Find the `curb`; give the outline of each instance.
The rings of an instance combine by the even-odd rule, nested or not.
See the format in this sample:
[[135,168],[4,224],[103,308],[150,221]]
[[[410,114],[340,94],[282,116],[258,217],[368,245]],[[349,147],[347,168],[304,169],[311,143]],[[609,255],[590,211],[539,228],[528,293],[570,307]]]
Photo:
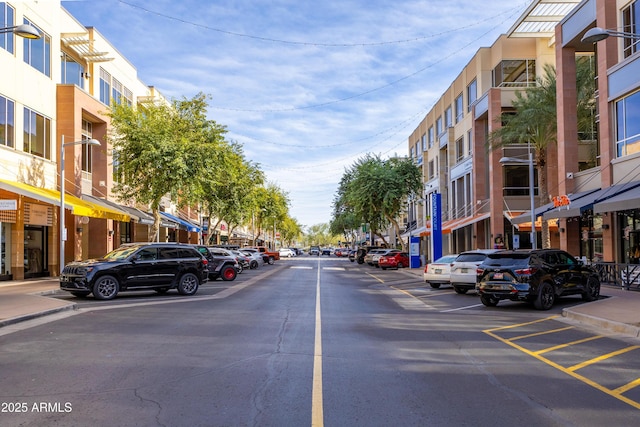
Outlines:
[[0,320],[0,328],[11,325],[27,321],[46,316],[66,311],[73,310],[77,310],[77,304],[72,303],[65,306],[49,309],[38,312],[28,314],[2,320]]

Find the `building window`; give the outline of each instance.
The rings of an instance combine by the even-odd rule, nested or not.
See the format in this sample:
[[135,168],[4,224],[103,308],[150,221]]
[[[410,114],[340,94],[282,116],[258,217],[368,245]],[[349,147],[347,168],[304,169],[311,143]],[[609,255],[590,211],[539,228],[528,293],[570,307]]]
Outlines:
[[[627,7],[622,10],[622,20],[623,32],[634,34],[638,34],[640,22],[640,8],[636,8],[636,0]],[[638,51],[638,43],[640,43],[640,39],[632,37],[623,37],[623,57],[626,58]]]
[[123,87],[122,85],[117,79],[113,78],[112,81],[112,98],[114,103],[118,105],[121,105],[123,96]]
[[465,155],[464,142],[464,138],[462,137],[455,141],[455,145],[456,149],[455,153],[456,157],[456,163],[459,162],[464,159]]
[[51,78],[51,37],[43,32],[43,31],[27,19],[24,19],[24,24],[31,25],[38,29],[42,37],[38,39],[32,39],[24,38],[24,53],[23,58],[25,62],[42,73]]
[[410,149],[410,158],[413,159],[416,157],[415,148],[413,145]]
[[536,75],[535,74],[535,60],[503,60],[493,69],[493,87],[526,87],[535,84]]
[[36,112],[25,107],[24,110],[24,151],[31,154],[48,159],[51,159],[51,120],[41,115]]
[[123,97],[124,101],[127,106],[132,106],[133,104],[133,94],[131,90],[125,87],[124,88]]
[[[15,10],[5,2],[0,2],[0,25],[2,28],[13,27],[15,24]],[[7,32],[0,35],[0,47],[13,54],[14,50],[15,36],[13,32]]]
[[477,88],[477,81],[475,78],[467,87],[467,109],[470,113],[473,106],[473,105],[477,100],[478,99]]
[[0,145],[2,145],[13,148],[15,143],[15,102],[0,95]]
[[422,151],[426,151],[427,149],[426,133],[422,135],[421,140],[422,147]]
[[435,168],[435,162],[434,160],[430,160],[428,163],[428,177],[430,180],[435,178],[436,171]]
[[620,100],[615,103],[616,121],[616,146],[617,158],[635,153],[640,152],[640,122],[637,117],[640,117],[640,91]]
[[471,156],[473,152],[473,131],[471,130],[470,129],[467,133],[467,150],[468,156]]
[[103,104],[110,105],[111,103],[111,75],[106,71],[102,68],[100,68],[100,100]]
[[432,125],[428,130],[428,148],[429,148],[433,147],[435,139],[434,128]]
[[436,126],[435,133],[436,131],[436,136],[439,137],[443,131],[443,125],[442,116],[439,116],[436,120]]
[[61,55],[61,84],[73,84],[79,87],[84,89],[84,68],[74,59],[70,56],[63,52]]
[[464,113],[463,108],[463,95],[461,94],[456,98],[455,103],[455,123],[459,123],[463,118]]
[[[92,173],[92,145],[88,144],[81,144],[82,152],[81,166],[83,172]],[[83,141],[92,139],[92,123],[87,121],[83,119],[82,124],[82,139]]]
[[[529,165],[506,165],[503,167],[504,179],[504,183],[503,196],[529,196]],[[534,195],[537,195],[538,191],[538,185],[537,172],[534,175]]]
[[453,124],[452,117],[452,109],[450,105],[445,111],[445,129],[451,128]]

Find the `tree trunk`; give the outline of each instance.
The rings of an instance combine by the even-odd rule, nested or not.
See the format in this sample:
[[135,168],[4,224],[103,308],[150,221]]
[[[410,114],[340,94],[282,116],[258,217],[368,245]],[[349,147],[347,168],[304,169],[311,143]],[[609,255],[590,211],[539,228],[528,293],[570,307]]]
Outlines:
[[154,220],[154,224],[153,222],[151,229],[151,232],[148,237],[148,241],[150,242],[154,242],[159,240],[159,232],[161,220],[160,212],[158,208],[157,207],[153,208],[152,207],[152,212]]

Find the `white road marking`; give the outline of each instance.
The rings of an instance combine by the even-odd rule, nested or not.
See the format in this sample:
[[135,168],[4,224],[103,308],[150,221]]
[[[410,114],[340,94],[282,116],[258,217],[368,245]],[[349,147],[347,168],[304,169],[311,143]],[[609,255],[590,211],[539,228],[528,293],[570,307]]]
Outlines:
[[439,311],[442,313],[451,312],[469,309],[471,308],[480,307],[484,305],[482,304],[478,304],[474,305],[462,307],[461,307],[453,309]]

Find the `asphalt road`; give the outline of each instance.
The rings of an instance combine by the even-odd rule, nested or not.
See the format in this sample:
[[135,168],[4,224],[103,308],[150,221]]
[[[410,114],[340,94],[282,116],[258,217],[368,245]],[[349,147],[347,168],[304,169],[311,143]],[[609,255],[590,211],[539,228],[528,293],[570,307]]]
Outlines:
[[[303,257],[245,272],[232,282],[207,282],[193,298],[175,294],[124,293],[113,301],[82,300],[78,311],[53,317],[11,334],[0,336],[0,426],[310,426],[527,426],[635,426],[640,424],[640,342],[629,339],[600,335],[557,318],[562,306],[581,302],[576,298],[567,298],[549,312],[538,312],[523,304],[503,303],[489,310],[472,294],[459,296],[450,289],[430,289],[406,271],[384,271],[351,263],[347,259]],[[55,297],[74,298],[63,293]]]

